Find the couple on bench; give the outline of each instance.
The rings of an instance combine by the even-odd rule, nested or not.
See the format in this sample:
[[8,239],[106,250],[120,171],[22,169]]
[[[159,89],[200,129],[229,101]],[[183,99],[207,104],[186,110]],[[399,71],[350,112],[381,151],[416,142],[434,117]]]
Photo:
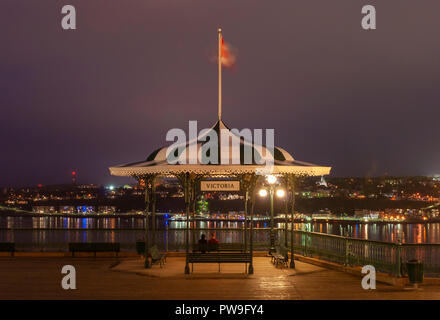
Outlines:
[[219,242],[216,238],[215,233],[213,233],[211,234],[211,238],[208,242],[206,239],[206,238],[205,234],[202,234],[201,237],[198,242],[198,251],[202,252],[200,253],[205,253],[208,251],[216,251],[218,250]]

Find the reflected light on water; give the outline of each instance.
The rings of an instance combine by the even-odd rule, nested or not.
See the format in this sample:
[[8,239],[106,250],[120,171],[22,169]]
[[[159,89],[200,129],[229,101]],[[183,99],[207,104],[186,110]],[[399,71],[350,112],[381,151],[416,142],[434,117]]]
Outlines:
[[[100,218],[88,217],[13,217],[0,217],[0,241],[12,241],[32,243],[39,243],[43,241],[66,243],[70,241],[81,241],[85,240],[92,241],[98,240],[103,241],[121,241],[121,236],[114,230],[124,230],[124,237],[130,237],[130,233],[143,236],[145,217],[104,217]],[[440,243],[440,223],[423,223],[419,224],[393,223],[338,223],[313,221],[315,222],[302,222],[294,223],[294,229],[341,235],[346,235],[357,238],[391,242],[395,242],[401,239],[403,243]],[[196,222],[196,228],[228,229],[225,233],[225,239],[231,240],[238,239],[240,232],[243,228],[244,223],[242,220],[226,221],[201,220]],[[169,220],[169,241],[183,237],[181,233],[173,230],[186,228],[186,220]],[[254,222],[253,229],[267,228],[271,225],[261,220]],[[166,226],[166,219],[163,215],[156,219],[158,228],[164,230]],[[283,220],[278,220],[275,225],[282,230],[285,226]],[[290,229],[290,222],[287,228]]]

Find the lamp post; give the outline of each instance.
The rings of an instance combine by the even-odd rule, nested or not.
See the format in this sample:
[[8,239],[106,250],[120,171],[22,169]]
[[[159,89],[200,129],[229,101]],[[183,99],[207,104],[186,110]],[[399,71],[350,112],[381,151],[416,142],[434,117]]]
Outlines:
[[270,245],[269,254],[271,254],[275,253],[276,249],[275,248],[275,243],[274,224],[274,203],[273,199],[274,193],[274,189],[272,184],[270,184],[269,192],[270,196]]
[[[269,175],[266,180],[267,180],[270,198],[270,245],[269,254],[275,253],[276,249],[275,248],[275,243],[274,220],[274,193],[280,198],[284,197],[285,193],[286,192],[282,189],[277,189],[276,192],[275,191],[275,187],[277,182],[277,178],[273,175]],[[266,189],[262,189],[259,192],[259,196],[263,197],[267,196],[267,192],[268,193]]]

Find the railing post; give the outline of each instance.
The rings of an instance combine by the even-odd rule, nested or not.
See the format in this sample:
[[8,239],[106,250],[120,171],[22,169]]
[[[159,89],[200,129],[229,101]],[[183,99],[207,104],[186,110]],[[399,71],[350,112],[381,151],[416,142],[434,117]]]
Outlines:
[[308,236],[308,231],[304,233],[304,244],[305,242],[304,251],[304,256],[308,257],[306,256],[308,256],[307,252]]
[[348,237],[344,237],[345,251],[345,253],[344,266],[348,266],[349,262],[349,241]]
[[401,248],[402,246],[400,238],[396,246],[396,262],[395,260],[396,268],[396,276],[400,278],[402,276],[401,269]]
[[167,237],[169,237],[168,230],[169,226],[167,225],[169,224],[168,213],[166,216],[166,221],[165,238],[165,251],[168,252],[168,242],[169,238]]

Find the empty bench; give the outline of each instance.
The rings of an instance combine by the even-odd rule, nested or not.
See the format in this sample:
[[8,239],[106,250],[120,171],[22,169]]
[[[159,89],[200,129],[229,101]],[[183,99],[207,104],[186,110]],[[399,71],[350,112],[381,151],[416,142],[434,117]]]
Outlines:
[[[164,254],[160,253],[156,245],[155,245],[151,247],[150,247],[148,255],[151,259],[151,262],[153,265],[159,263],[161,268],[166,261],[166,254]],[[145,242],[143,241],[137,241],[136,244],[136,250],[139,255],[145,256]]]
[[15,243],[10,242],[6,242],[4,243],[0,243],[0,252],[10,252],[12,257],[13,255],[14,257],[15,247]]
[[276,248],[276,252],[272,253],[271,254],[272,263],[276,266],[283,266],[287,267],[288,265],[288,252],[286,248],[282,246],[280,246]]
[[216,252],[214,253],[188,253],[186,258],[188,262],[192,265],[192,273],[193,271],[193,267],[194,263],[218,263],[219,269],[220,273],[220,263],[245,263],[246,267],[248,265],[246,264],[251,262],[251,253],[232,252],[226,253],[228,252]]
[[70,251],[72,253],[72,257],[74,257],[75,252],[93,252],[95,257],[97,252],[115,252],[117,257],[120,250],[120,243],[69,243],[69,253]]

